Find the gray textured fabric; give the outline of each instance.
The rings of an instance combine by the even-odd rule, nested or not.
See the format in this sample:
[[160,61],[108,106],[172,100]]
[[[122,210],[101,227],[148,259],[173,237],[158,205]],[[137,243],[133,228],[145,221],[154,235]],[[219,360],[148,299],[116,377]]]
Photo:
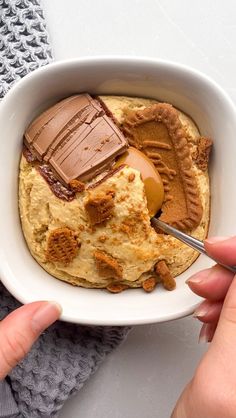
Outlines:
[[19,415],[19,411],[13,396],[10,388],[6,381],[0,381],[0,416],[3,417],[15,417]]
[[0,97],[4,96],[14,82],[24,76],[29,72],[39,67],[48,63],[51,59],[52,55],[42,9],[38,0],[0,0]]
[[[45,332],[35,344],[27,357],[9,374],[8,381],[0,382],[0,417],[22,417],[33,418],[40,417],[44,418],[57,416],[60,409],[68,398],[79,390],[109,352],[113,350],[127,336],[128,328],[110,327],[84,327],[66,323],[58,322]],[[39,66],[47,64],[52,57],[43,14],[39,0],[0,0],[0,97],[4,96],[14,82]],[[0,320],[20,305],[0,283]]]

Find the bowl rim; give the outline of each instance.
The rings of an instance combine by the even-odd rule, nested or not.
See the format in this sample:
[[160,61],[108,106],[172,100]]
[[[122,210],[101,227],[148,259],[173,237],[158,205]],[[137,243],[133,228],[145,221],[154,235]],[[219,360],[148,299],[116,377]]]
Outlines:
[[161,67],[167,67],[185,73],[190,73],[202,81],[206,82],[213,88],[217,90],[233,109],[236,113],[236,105],[233,101],[230,96],[221,85],[212,78],[203,72],[194,68],[194,67],[175,61],[155,58],[145,56],[113,55],[95,55],[93,56],[85,56],[76,58],[64,59],[53,61],[34,70],[15,82],[8,92],[5,95],[0,102],[1,102],[0,113],[2,107],[9,98],[16,93],[16,91],[20,88],[32,78],[34,78],[41,74],[52,71],[63,66],[67,67],[73,65],[77,66],[79,64],[99,64],[107,65],[113,63],[148,65],[157,65]]
[[[68,68],[81,65],[108,65],[112,64],[131,65],[147,65],[157,66],[163,68],[168,68],[183,74],[189,74],[202,82],[207,84],[223,99],[236,121],[236,106],[231,98],[225,90],[215,81],[210,77],[202,72],[190,66],[173,61],[153,58],[143,56],[111,55],[97,55],[92,57],[88,56],[63,60],[59,60],[48,64],[33,71],[17,81],[9,90],[1,101],[0,110],[0,115],[4,107],[13,96],[28,83],[28,81],[46,73],[59,69]],[[93,321],[83,318],[76,320],[74,316],[62,313],[60,320],[78,323],[86,325],[104,325],[108,326],[113,325],[117,326],[130,325],[141,325],[149,323],[165,322],[187,316],[193,313],[199,302],[196,297],[196,302],[182,309],[179,309],[177,313],[173,313],[165,314],[160,317],[157,312],[157,316],[153,315],[150,319],[145,318],[123,319],[116,319],[104,318],[103,321],[94,317]],[[1,262],[0,264],[0,280],[13,296],[25,304],[32,301],[23,295],[15,288],[12,280]]]

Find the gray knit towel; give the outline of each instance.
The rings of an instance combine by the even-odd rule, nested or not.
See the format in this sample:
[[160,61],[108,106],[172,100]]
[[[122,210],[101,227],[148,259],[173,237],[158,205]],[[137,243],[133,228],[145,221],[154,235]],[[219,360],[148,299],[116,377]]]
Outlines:
[[[57,322],[44,333],[34,345],[31,351],[27,356],[10,374],[6,380],[0,383],[0,418],[7,417],[16,417],[39,418],[56,417],[65,401],[79,390],[105,357],[109,353],[123,341],[128,332],[128,328],[114,327],[85,327],[67,323]],[[49,62],[52,57],[42,9],[40,5],[40,0],[0,0],[0,97],[4,96],[14,82],[31,71]],[[20,305],[7,291],[0,282],[0,320],[13,310]]]

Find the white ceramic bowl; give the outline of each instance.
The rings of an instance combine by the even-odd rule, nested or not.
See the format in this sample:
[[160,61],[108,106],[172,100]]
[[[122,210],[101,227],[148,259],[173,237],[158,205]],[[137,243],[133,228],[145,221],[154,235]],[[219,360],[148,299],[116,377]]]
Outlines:
[[234,190],[234,184],[236,176],[236,111],[233,104],[221,88],[207,77],[192,69],[173,63],[142,58],[114,57],[96,57],[54,63],[34,72],[17,83],[6,96],[0,105],[0,224],[0,276],[4,284],[15,297],[24,303],[41,299],[56,300],[63,306],[62,320],[87,324],[112,325],[144,324],[165,321],[191,314],[200,300],[189,289],[184,281],[192,274],[212,264],[206,257],[202,256],[184,273],[177,278],[177,290],[168,292],[158,287],[152,294],[147,294],[140,289],[128,291],[116,295],[100,290],[90,290],[77,288],[53,278],[42,269],[30,255],[23,237],[19,220],[17,183],[19,159],[22,147],[22,136],[26,127],[31,120],[53,102],[75,93],[86,92],[93,94],[119,94],[149,97],[169,102],[190,115],[196,122],[202,134],[211,136],[214,140],[214,150],[211,165],[211,210],[210,235],[226,235],[235,233],[236,194]]

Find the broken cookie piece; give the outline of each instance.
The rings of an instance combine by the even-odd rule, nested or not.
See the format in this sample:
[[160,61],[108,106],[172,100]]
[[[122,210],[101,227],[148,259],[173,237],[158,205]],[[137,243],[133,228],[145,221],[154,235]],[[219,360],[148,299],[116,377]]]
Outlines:
[[120,293],[125,290],[128,289],[128,286],[124,284],[118,283],[114,284],[116,283],[111,283],[111,284],[107,286],[107,290],[112,293]]
[[94,256],[96,265],[98,272],[101,277],[106,278],[121,279],[122,277],[123,269],[122,267],[115,258],[108,254],[102,251],[98,250],[94,252]]
[[74,179],[70,181],[69,185],[70,189],[74,191],[76,193],[83,192],[85,189],[85,183],[82,182],[76,179]]
[[85,208],[89,218],[90,224],[93,226],[97,224],[103,223],[103,222],[108,220],[113,216],[114,200],[115,195],[114,191],[109,191],[106,193],[102,193],[88,199],[85,204]]
[[59,262],[66,265],[68,264],[76,257],[78,249],[80,245],[77,240],[77,234],[69,228],[65,227],[63,228],[59,228],[52,231],[49,236],[47,244],[46,256],[46,260],[52,262]]
[[206,137],[200,137],[199,140],[197,148],[193,155],[193,160],[194,158],[195,163],[202,171],[206,171],[208,167],[209,160],[210,154],[212,147],[213,142],[210,138]]
[[143,289],[148,293],[152,292],[154,289],[157,283],[157,281],[155,277],[150,277],[144,281],[142,285]]
[[166,290],[170,290],[170,291],[175,289],[176,285],[175,279],[173,278],[167,265],[165,261],[163,260],[162,260],[158,262],[155,267],[155,270],[157,274],[160,278],[161,282]]

